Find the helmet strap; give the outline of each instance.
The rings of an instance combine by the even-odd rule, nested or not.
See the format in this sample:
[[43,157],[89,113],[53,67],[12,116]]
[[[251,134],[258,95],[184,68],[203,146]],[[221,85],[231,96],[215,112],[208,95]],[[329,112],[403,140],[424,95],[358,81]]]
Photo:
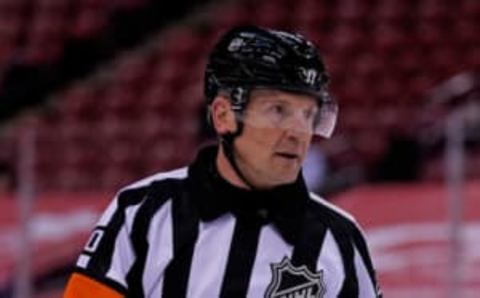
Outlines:
[[235,132],[231,133],[231,132],[224,134],[220,136],[220,144],[222,147],[226,157],[229,162],[237,175],[250,189],[255,189],[252,183],[247,179],[238,166],[235,156],[235,151],[234,142],[237,137],[242,134],[243,128],[243,123],[237,120],[238,128]]
[[232,109],[234,113],[236,118],[237,128],[235,132],[228,132],[220,135],[220,146],[222,146],[224,152],[227,159],[237,175],[250,189],[256,189],[251,182],[247,179],[238,166],[235,156],[235,149],[234,142],[236,138],[242,134],[244,126],[243,122],[239,120],[237,115],[240,113],[244,113],[247,105],[250,93],[249,89],[242,87],[236,87],[230,90],[230,97]]

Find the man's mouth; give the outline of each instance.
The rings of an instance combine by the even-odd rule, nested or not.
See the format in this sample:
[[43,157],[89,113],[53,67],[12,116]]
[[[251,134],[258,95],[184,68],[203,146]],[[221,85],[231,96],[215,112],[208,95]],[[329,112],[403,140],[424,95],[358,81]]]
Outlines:
[[281,157],[284,158],[294,160],[294,159],[298,159],[299,157],[299,155],[294,153],[282,152],[277,152],[276,155]]

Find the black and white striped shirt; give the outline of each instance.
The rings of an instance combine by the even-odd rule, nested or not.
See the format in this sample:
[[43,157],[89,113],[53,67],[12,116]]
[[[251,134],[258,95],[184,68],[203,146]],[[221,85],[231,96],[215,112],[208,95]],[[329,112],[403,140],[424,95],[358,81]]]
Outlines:
[[269,297],[380,297],[372,264],[364,237],[352,217],[319,197],[307,191],[301,175],[296,183],[268,191],[249,191],[234,187],[221,178],[214,166],[216,148],[203,149],[190,167],[156,175],[130,185],[120,192],[103,214],[76,264],[76,273],[94,280],[115,290],[126,297]]

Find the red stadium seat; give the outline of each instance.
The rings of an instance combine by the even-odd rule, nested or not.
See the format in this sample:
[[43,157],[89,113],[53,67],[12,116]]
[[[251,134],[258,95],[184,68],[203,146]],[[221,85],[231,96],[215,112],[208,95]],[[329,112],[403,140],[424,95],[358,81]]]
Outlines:
[[455,8],[456,8],[457,4],[452,2],[441,0],[423,0],[418,2],[418,7],[419,11],[418,11],[420,19],[431,19],[444,20],[451,17]]
[[[227,29],[233,25],[238,24],[246,23],[251,13],[247,11],[246,8],[240,5],[219,5],[210,11],[212,22],[215,28],[220,29],[217,31],[217,35],[221,34],[221,31]],[[214,39],[216,40],[216,36]]]
[[147,60],[143,57],[133,56],[131,58],[127,58],[117,67],[116,72],[116,76],[114,84],[130,89],[136,93],[142,92],[150,83],[150,72],[149,74],[150,67]]
[[147,0],[117,0],[113,3],[112,3],[117,9],[126,10],[131,10],[139,8],[146,4],[149,1]]
[[362,44],[363,34],[360,28],[352,24],[346,23],[338,23],[332,30],[329,34],[329,38],[327,42],[329,47],[336,53],[341,55],[345,55],[353,51],[351,50],[358,47]]
[[459,3],[460,15],[465,16],[463,17],[474,19],[478,19],[480,16],[480,4],[478,1],[474,0],[462,0],[464,1],[459,1]]
[[448,34],[444,23],[435,21],[421,20],[416,25],[415,40],[421,44],[421,46],[431,47],[435,47],[438,43],[445,43],[445,35]]
[[407,18],[412,15],[412,9],[408,1],[386,0],[378,1],[373,9],[373,16],[375,19],[388,20],[402,20]]
[[85,39],[89,37],[94,36],[101,32],[105,28],[107,19],[106,18],[106,11],[101,10],[94,8],[90,8],[81,9],[73,20],[69,29],[71,36],[78,39]]
[[368,3],[363,1],[349,0],[341,0],[335,2],[335,9],[336,10],[332,11],[334,19],[339,19],[343,21],[353,22],[360,20],[366,16],[369,9]]
[[110,190],[114,191],[118,191],[122,187],[134,182],[138,177],[131,169],[113,165],[109,165],[107,168],[103,169],[100,173],[99,183],[100,185],[100,189]]
[[280,28],[285,27],[288,23],[288,16],[290,13],[287,6],[282,3],[276,3],[280,1],[260,1],[255,4],[255,10],[253,11],[254,17],[253,23],[262,26]]
[[57,0],[37,0],[35,4],[35,5],[37,12],[40,11],[55,14],[66,16],[68,10],[70,5],[69,1]]
[[135,119],[139,117],[140,109],[137,97],[132,88],[128,88],[128,86],[119,86],[117,85],[106,92],[105,97],[107,99],[103,99],[102,107],[106,114],[113,114],[120,118],[129,119]]
[[111,1],[105,0],[79,0],[78,3],[80,7],[85,8],[93,9],[106,10],[109,6],[109,2]]
[[388,52],[402,48],[403,45],[407,43],[407,38],[404,29],[394,23],[380,22],[382,23],[377,23],[373,29],[374,45],[379,51],[384,52]]
[[180,28],[172,29],[161,41],[160,48],[161,54],[165,56],[167,60],[176,60],[178,64],[182,64],[187,65],[189,64],[188,58],[192,57],[191,53],[197,50],[197,46],[201,47],[201,43],[199,38],[199,34],[197,34],[190,28],[186,27],[184,28]]
[[14,9],[0,6],[0,70],[2,67],[2,65],[6,64],[13,55],[17,44],[22,27],[22,19],[19,13]]
[[454,34],[458,43],[462,44],[462,46],[474,45],[478,46],[479,42],[479,35],[480,21],[477,19],[471,19],[465,18],[467,19],[463,19],[456,21],[453,25],[453,30],[452,34]]
[[160,111],[165,110],[165,111],[172,107],[175,101],[175,98],[173,90],[171,90],[169,86],[166,86],[162,84],[158,84],[152,86],[145,92],[141,98],[139,98],[139,102],[145,110],[150,111],[156,112]]

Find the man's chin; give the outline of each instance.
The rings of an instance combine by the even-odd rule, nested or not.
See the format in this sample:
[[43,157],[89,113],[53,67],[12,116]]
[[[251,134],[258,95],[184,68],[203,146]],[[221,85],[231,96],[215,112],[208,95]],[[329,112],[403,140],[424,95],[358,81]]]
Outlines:
[[282,177],[278,177],[276,180],[276,186],[284,185],[288,184],[292,184],[293,183],[297,180],[298,175],[298,171],[297,173],[294,173],[286,175]]

